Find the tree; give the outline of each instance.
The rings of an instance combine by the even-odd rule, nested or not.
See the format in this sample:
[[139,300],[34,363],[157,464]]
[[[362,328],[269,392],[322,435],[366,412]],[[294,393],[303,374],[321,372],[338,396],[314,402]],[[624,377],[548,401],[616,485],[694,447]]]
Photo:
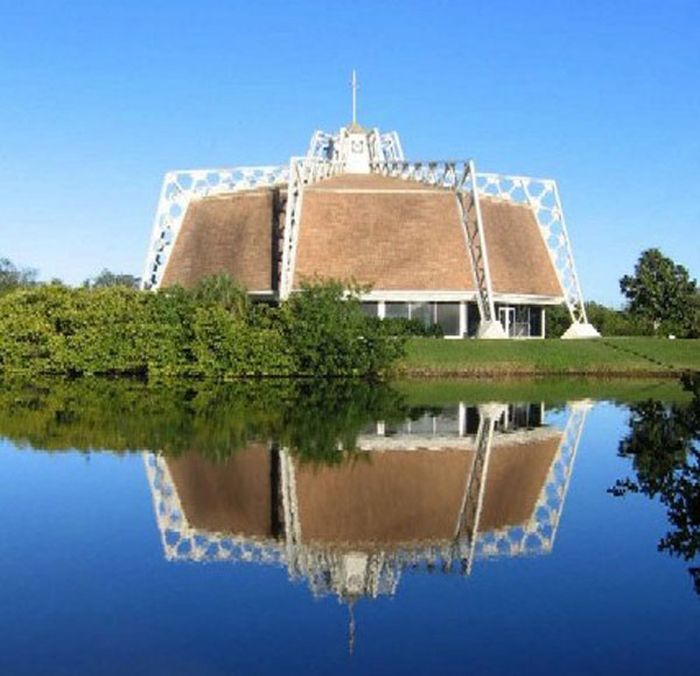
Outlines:
[[690,277],[687,269],[662,254],[660,250],[653,248],[642,252],[635,267],[634,275],[625,275],[620,280],[620,288],[627,300],[630,313],[638,317],[651,321],[656,332],[663,323],[689,332],[693,320],[694,308],[694,299],[697,288],[696,281]]
[[37,273],[35,269],[19,268],[6,258],[0,258],[0,294],[4,293],[19,287],[36,285],[36,279]]
[[104,288],[116,286],[121,286],[134,289],[139,288],[140,283],[140,279],[130,274],[120,273],[114,273],[105,267],[97,276],[87,279],[83,282],[83,287],[88,288]]

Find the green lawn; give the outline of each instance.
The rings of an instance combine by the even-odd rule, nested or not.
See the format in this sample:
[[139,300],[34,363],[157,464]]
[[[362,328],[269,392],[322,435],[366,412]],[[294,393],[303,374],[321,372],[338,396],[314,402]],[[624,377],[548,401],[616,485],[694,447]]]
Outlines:
[[673,340],[635,337],[594,340],[513,340],[509,341],[475,340],[449,340],[414,338],[409,340],[406,356],[398,366],[399,373],[406,375],[467,376],[512,375],[542,375],[567,374],[605,376],[626,375],[673,375],[683,371],[700,371],[700,340]]

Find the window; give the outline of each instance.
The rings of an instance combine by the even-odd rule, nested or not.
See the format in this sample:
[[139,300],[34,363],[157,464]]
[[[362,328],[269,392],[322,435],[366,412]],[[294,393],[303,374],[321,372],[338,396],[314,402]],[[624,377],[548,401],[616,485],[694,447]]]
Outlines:
[[434,324],[434,304],[426,302],[415,302],[410,304],[410,315],[411,319],[421,322],[426,327]]
[[543,333],[543,323],[542,321],[543,311],[541,307],[530,307],[530,335],[532,336],[541,337]]
[[409,319],[409,307],[408,303],[402,302],[385,302],[385,318],[402,318]]
[[362,311],[369,317],[378,317],[378,302],[362,302],[361,307]]
[[477,335],[480,319],[479,309],[477,303],[468,303],[467,308],[467,336],[473,337]]
[[436,303],[436,322],[442,329],[443,335],[448,336],[460,336],[460,304],[456,302],[454,303]]

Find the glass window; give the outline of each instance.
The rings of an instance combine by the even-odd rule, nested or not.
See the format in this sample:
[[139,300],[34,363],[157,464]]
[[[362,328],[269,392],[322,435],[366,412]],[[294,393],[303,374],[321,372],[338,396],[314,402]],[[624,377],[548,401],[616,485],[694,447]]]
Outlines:
[[442,329],[443,335],[448,336],[455,336],[459,335],[460,329],[460,307],[458,302],[453,303],[437,303],[437,308],[436,313],[437,319],[437,323]]
[[415,302],[410,304],[411,319],[419,321],[426,326],[431,326],[434,322],[434,304],[426,302]]
[[477,335],[479,325],[480,321],[480,317],[477,303],[468,303],[467,308],[467,336],[473,337]]
[[528,337],[530,334],[529,306],[516,306],[514,315],[515,317],[514,326],[511,331],[511,334],[516,337]]
[[378,302],[362,302],[361,307],[362,311],[369,317],[378,317]]
[[459,406],[445,407],[436,418],[436,429],[438,434],[456,436],[459,434],[460,424],[459,418],[460,414]]
[[530,307],[530,335],[540,337],[542,336],[542,307]]
[[408,303],[402,302],[385,302],[385,318],[403,318],[408,319],[409,315],[409,308]]
[[466,408],[465,419],[465,430],[466,434],[476,434],[478,430],[480,419],[478,408],[475,406],[470,406]]
[[410,421],[411,434],[423,436],[432,436],[434,425],[434,417],[429,413],[425,413],[417,418]]

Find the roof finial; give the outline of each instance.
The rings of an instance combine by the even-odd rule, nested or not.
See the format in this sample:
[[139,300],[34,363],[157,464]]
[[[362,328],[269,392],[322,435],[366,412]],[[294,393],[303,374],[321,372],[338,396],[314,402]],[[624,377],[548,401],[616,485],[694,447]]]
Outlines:
[[353,69],[352,74],[351,87],[352,85],[352,121],[353,127],[357,122],[357,92],[359,88],[357,81],[357,77],[355,69]]

